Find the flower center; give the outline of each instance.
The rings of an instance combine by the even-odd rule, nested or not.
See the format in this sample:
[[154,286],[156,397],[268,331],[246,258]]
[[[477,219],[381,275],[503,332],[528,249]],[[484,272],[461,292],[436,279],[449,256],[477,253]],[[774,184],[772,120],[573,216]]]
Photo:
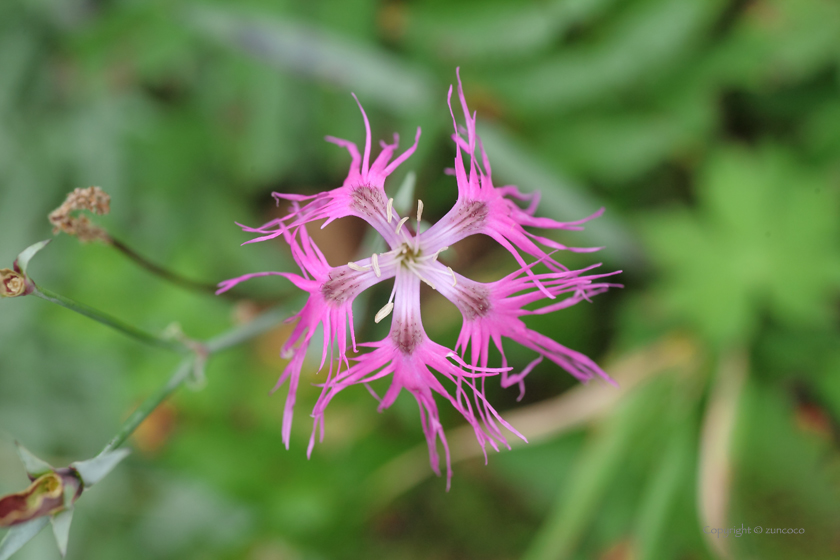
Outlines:
[[[423,207],[423,202],[419,199],[416,216],[417,222],[416,236],[413,236],[402,228],[409,217],[404,217],[396,221],[395,232],[398,236],[401,232],[404,240],[397,248],[382,254],[375,253],[371,256],[369,265],[362,265],[352,262],[348,263],[348,267],[357,271],[368,271],[372,269],[377,277],[381,277],[383,268],[393,266],[397,268],[395,275],[401,272],[413,274],[426,284],[436,290],[435,283],[440,277],[444,277],[447,281],[451,280],[453,287],[457,284],[456,276],[450,267],[434,266],[440,253],[449,248],[444,246],[433,253],[424,252],[420,240],[420,229]],[[378,323],[390,314],[394,307],[394,299],[397,282],[391,293],[388,303],[379,310],[375,317],[375,322]],[[386,206],[386,219],[388,224],[393,224],[395,219],[393,209],[393,199],[389,199]]]

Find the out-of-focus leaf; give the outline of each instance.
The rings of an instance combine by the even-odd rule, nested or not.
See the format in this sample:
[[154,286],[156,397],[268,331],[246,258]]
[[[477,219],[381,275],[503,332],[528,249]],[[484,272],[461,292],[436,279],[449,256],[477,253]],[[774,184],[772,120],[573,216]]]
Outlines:
[[73,516],[73,508],[69,508],[51,517],[51,520],[53,531],[59,551],[63,558],[66,554],[69,538],[69,532]]
[[834,102],[823,105],[805,120],[803,131],[806,142],[814,153],[835,161],[840,161],[840,102]]
[[20,253],[15,261],[15,266],[19,268],[22,273],[26,274],[29,263],[34,256],[51,242],[51,238],[29,246]]
[[17,452],[21,460],[28,475],[33,478],[37,478],[53,470],[53,467],[33,454],[18,442],[16,442],[16,446]]
[[691,424],[683,420],[672,435],[664,454],[655,470],[651,473],[651,478],[640,501],[635,527],[635,536],[638,541],[639,560],[654,560],[665,557],[663,554],[666,541],[671,540],[668,534],[669,521],[678,493],[692,482],[690,478],[693,442]]
[[661,395],[662,383],[652,382],[628,395],[618,406],[615,412],[594,434],[580,456],[574,469],[560,494],[553,510],[523,557],[527,560],[547,560],[555,558],[571,558],[587,526],[591,523],[597,507],[619,467],[625,452],[655,406],[655,402]]
[[[764,560],[787,560],[791,558],[805,558],[816,560],[833,560],[840,557],[840,543],[837,539],[837,529],[840,525],[840,493],[837,482],[840,477],[840,456],[833,442],[802,430],[797,421],[795,406],[790,394],[777,387],[768,387],[751,381],[745,388],[743,408],[733,442],[733,488],[731,517],[737,526],[762,527],[764,534],[730,539],[736,558],[760,558]],[[804,529],[804,534],[769,534],[769,528]]]
[[291,106],[293,102],[288,85],[281,74],[269,71],[252,71],[240,81],[246,86],[246,108],[247,112],[241,148],[241,161],[243,175],[264,183],[279,175],[294,163],[294,137],[289,131],[294,129],[286,124],[292,119],[293,110]]
[[754,153],[729,147],[712,158],[701,177],[699,188],[700,211],[697,217],[681,209],[644,219],[643,229],[654,260],[660,265],[664,277],[658,293],[667,308],[702,331],[711,341],[721,341],[749,337],[755,329],[761,311],[768,308],[779,321],[795,324],[825,324],[829,317],[830,302],[840,280],[838,193],[827,179],[799,165],[780,149],[766,147]]
[[566,110],[609,97],[614,98],[619,92],[653,80],[666,69],[674,67],[684,60],[698,42],[702,32],[709,27],[725,4],[720,0],[701,2],[686,2],[682,0],[658,0],[654,2],[637,2],[614,27],[603,35],[604,39],[597,45],[586,44],[566,51],[536,65],[500,79],[498,84],[507,99],[521,112],[538,113],[553,109]]
[[0,34],[0,118],[6,117],[9,110],[13,107],[17,97],[23,93],[23,82],[29,69],[34,65],[39,48],[37,38],[33,36],[32,30],[27,28],[19,22],[15,29]]
[[72,463],[71,466],[77,470],[83,481],[86,488],[90,487],[97,483],[115,468],[130,452],[128,449],[121,449],[116,451],[103,453],[91,459],[84,461]]
[[748,6],[731,36],[714,55],[710,69],[719,77],[729,82],[751,87],[759,87],[768,83],[777,84],[801,79],[825,65],[836,65],[840,48],[840,4],[821,0],[763,0]]
[[605,12],[616,0],[555,0],[548,2],[478,2],[458,4],[422,4],[409,8],[407,40],[415,49],[430,50],[436,55],[460,64],[470,59],[492,57],[495,61],[523,57],[545,49],[563,37],[572,27],[583,25]]
[[7,560],[16,552],[39,533],[49,522],[49,517],[41,517],[25,523],[10,528],[0,543],[0,560]]
[[627,180],[649,171],[664,161],[682,155],[707,141],[717,124],[717,100],[694,88],[686,89],[656,107],[632,110],[609,110],[602,108],[589,112],[565,115],[551,123],[555,126],[541,126],[541,144],[553,153],[570,173],[625,185]]
[[[572,185],[568,180],[557,176],[532,155],[502,128],[479,122],[478,130],[494,171],[503,180],[514,182],[526,192],[540,191],[541,195],[541,212],[554,219],[564,221],[575,221],[594,213],[602,204],[584,192],[583,188]],[[627,268],[638,268],[644,265],[644,257],[632,234],[615,213],[608,210],[604,215],[589,225],[581,237],[596,246],[602,246],[605,259]]]
[[279,68],[344,89],[355,91],[360,97],[373,99],[399,113],[422,113],[434,98],[430,79],[426,72],[373,47],[332,35],[304,24],[234,11],[196,6],[186,12],[186,21],[198,31],[219,42]]

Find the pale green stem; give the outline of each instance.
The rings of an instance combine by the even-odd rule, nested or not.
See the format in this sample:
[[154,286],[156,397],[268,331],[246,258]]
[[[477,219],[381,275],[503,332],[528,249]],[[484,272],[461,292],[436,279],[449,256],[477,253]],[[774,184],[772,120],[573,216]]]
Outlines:
[[288,312],[285,306],[278,306],[263,313],[247,323],[216,336],[204,343],[204,347],[209,354],[217,353],[239,344],[267,331],[277,325],[288,317]]
[[[116,434],[105,447],[101,453],[112,451],[121,446],[143,421],[166,399],[189,378],[195,364],[196,357],[191,356],[183,360],[167,382],[145,400],[123,423]],[[234,328],[214,338],[202,345],[206,352],[206,356],[225,350],[255,337],[269,330],[283,320],[287,314],[284,308],[277,307],[262,314],[246,324]]]
[[69,309],[115,329],[141,342],[174,351],[181,354],[192,353],[193,349],[179,340],[166,338],[141,329],[105,313],[75,301],[62,295],[36,285],[31,295],[36,296]]
[[186,358],[180,364],[166,384],[161,387],[153,394],[148,397],[123,423],[116,434],[103,449],[100,454],[112,451],[121,446],[143,421],[189,377],[193,364],[193,358]]

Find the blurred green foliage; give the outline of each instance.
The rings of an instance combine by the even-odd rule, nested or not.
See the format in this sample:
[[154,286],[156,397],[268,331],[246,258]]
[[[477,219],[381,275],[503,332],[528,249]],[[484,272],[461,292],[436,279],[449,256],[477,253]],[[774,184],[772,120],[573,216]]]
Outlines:
[[[393,189],[411,169],[430,218],[440,217],[455,198],[454,181],[441,173],[453,157],[445,93],[458,65],[498,180],[543,192],[542,214],[566,220],[580,219],[604,205],[607,213],[562,242],[606,247],[600,254],[563,256],[575,268],[602,259],[608,269],[622,268],[625,289],[532,322],[532,326],[593,357],[621,356],[678,330],[701,349],[697,363],[683,372],[668,372],[633,389],[608,415],[523,448],[457,463],[451,493],[434,477],[377,503],[381,468],[422,443],[415,404],[406,398],[380,416],[366,391],[346,391],[327,412],[327,436],[307,461],[308,417],[319,388],[302,384],[290,452],[280,444],[281,395],[268,395],[284,363],[277,357],[282,331],[212,360],[203,392],[181,392],[143,427],[135,455],[80,501],[70,539],[69,558],[245,558],[493,558],[702,559],[716,556],[705,535],[704,496],[724,493],[728,526],[803,527],[804,535],[748,535],[727,540],[733,558],[840,558],[840,363],[838,322],[840,154],[840,3],[824,0],[528,0],[387,0],[249,1],[7,0],[0,4],[0,250],[7,267],[21,249],[50,235],[46,216],[74,187],[101,186],[112,195],[112,214],[96,221],[150,259],[190,277],[213,282],[256,270],[291,270],[281,244],[238,245],[246,239],[233,222],[255,225],[273,216],[272,190],[311,192],[341,183],[347,169],[346,153],[322,141],[326,134],[360,141],[364,129],[350,90],[364,103],[378,139],[424,127],[419,150],[390,181]],[[89,457],[103,445],[134,406],[164,381],[176,358],[138,344],[85,319],[31,297],[0,302],[0,494],[20,490],[26,483],[10,442],[15,437],[56,465]],[[59,236],[29,268],[38,283],[154,331],[178,321],[186,334],[201,339],[225,330],[245,307],[166,284],[106,247]],[[714,416],[719,357],[739,348],[750,356],[746,385],[736,404],[728,457],[731,486],[703,487],[703,437]],[[507,412],[563,394],[577,383],[545,362],[530,375],[525,401],[516,404],[517,391],[488,387],[489,399]],[[509,262],[488,244],[460,248],[457,265],[477,278],[509,272]],[[451,343],[458,329],[457,314],[432,297],[429,333]],[[56,558],[58,553],[45,532],[20,552],[16,558]],[[249,289],[268,299],[287,290],[275,279],[259,279]],[[508,357],[522,368],[532,357],[511,347]],[[455,414],[442,410],[447,428],[459,424]]]

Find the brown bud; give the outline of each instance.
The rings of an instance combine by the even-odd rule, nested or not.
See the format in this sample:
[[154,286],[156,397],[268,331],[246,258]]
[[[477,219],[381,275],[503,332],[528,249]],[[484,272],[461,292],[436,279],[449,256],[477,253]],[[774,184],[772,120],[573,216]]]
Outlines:
[[10,269],[0,269],[0,297],[16,297],[28,294],[25,276],[21,273]]
[[61,469],[43,475],[34,480],[26,490],[0,498],[0,527],[8,527],[29,521],[36,518],[57,513],[69,506],[81,494],[82,486],[78,477],[69,469]]

